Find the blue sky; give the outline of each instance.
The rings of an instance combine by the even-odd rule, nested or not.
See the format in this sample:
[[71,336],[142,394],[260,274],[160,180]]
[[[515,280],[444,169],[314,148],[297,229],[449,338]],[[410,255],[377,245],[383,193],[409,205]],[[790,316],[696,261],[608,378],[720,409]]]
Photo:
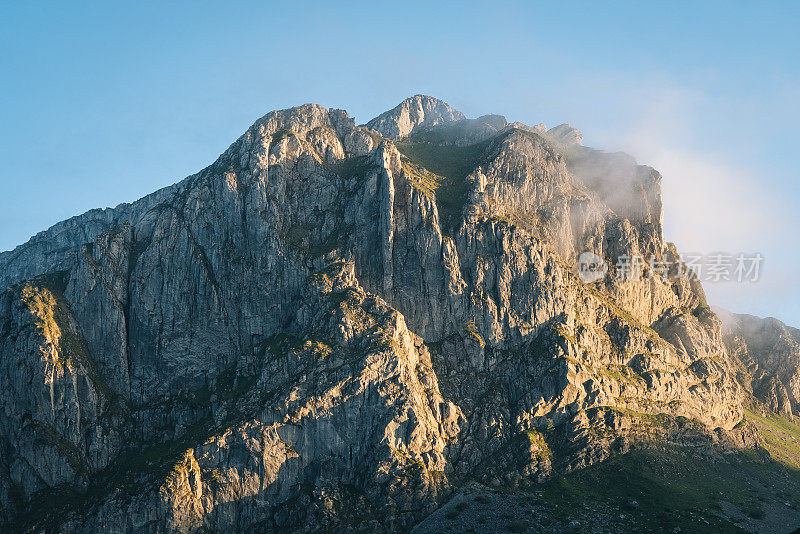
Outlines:
[[207,166],[257,118],[271,110],[309,102],[346,109],[362,123],[414,93],[426,93],[443,99],[470,116],[496,112],[527,123],[569,123],[583,130],[586,145],[609,150],[625,150],[663,173],[666,233],[684,252],[761,252],[765,258],[760,281],[752,284],[705,284],[710,300],[734,311],[774,316],[800,326],[800,290],[795,280],[800,253],[794,231],[800,222],[796,154],[800,116],[800,4],[708,2],[616,3],[579,2],[479,3],[403,3],[393,6],[377,3],[285,3],[125,2],[115,6],[73,2],[42,2],[0,6],[0,104],[3,110],[0,125],[0,250],[10,249],[57,221],[90,209],[131,201]]

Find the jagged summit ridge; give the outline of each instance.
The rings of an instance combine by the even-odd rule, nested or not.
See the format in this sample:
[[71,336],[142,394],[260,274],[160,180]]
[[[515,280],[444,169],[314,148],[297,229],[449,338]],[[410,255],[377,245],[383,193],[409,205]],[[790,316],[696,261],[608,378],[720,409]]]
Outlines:
[[[47,271],[60,269],[65,263],[65,257],[74,254],[65,244],[89,242],[94,235],[123,222],[135,223],[153,207],[183,193],[185,187],[193,180],[191,176],[180,182],[164,188],[132,203],[123,203],[115,208],[95,209],[56,224],[32,237],[29,241],[10,251],[0,252],[0,288]],[[328,153],[314,152],[320,159],[328,160],[367,154],[376,146],[380,139],[361,128],[356,128],[354,120],[343,109],[327,109],[317,104],[305,104],[300,106],[270,112],[256,121],[241,138],[234,143],[230,150],[245,138],[260,139],[261,144],[270,145],[274,136],[291,139],[299,139],[294,133],[311,145],[324,146]],[[437,127],[457,127],[460,134],[451,143],[464,146],[485,140],[503,131],[514,128],[542,134],[548,131],[543,123],[531,127],[519,122],[508,123],[503,115],[488,115],[473,119],[469,119],[440,99],[424,95],[415,95],[368,122],[367,127],[392,140]],[[569,139],[582,138],[581,133],[565,124],[552,129],[548,134],[557,132],[556,141],[570,143]]]
[[551,138],[567,146],[574,145],[581,145],[583,141],[583,134],[577,129],[567,124],[561,124],[547,131],[547,135]]
[[426,95],[416,95],[403,101],[399,105],[369,121],[365,126],[378,132],[385,137],[393,140],[410,135],[415,132],[424,129],[428,129],[435,126],[460,121],[466,118],[461,112],[454,109],[443,101]]
[[520,122],[508,123],[503,115],[487,115],[474,119],[469,119],[462,113],[454,109],[442,100],[426,95],[416,95],[405,100],[394,108],[369,121],[366,125],[388,139],[395,140],[438,127],[453,126],[463,130],[461,139],[455,140],[455,144],[466,145],[481,141],[507,128],[516,128],[535,133],[547,134],[552,140],[567,146],[582,144],[583,136],[579,130],[567,124],[561,124],[549,130],[542,122],[532,127]]

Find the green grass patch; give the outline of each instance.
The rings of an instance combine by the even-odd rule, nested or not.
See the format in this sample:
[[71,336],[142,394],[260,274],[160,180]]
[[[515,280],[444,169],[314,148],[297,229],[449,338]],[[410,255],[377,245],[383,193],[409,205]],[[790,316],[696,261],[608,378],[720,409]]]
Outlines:
[[[608,506],[621,507],[631,496],[640,503],[641,508],[653,512],[655,521],[669,528],[680,526],[680,517],[695,509],[706,509],[711,503],[708,498],[711,488],[699,487],[680,474],[686,472],[685,462],[678,455],[666,455],[656,458],[649,454],[636,451],[577,472],[570,476],[561,477],[545,484],[543,495],[560,516],[567,518],[571,511],[585,502],[598,502]],[[665,476],[663,471],[672,471],[676,476]],[[647,521],[646,516],[641,519]]]
[[435,200],[435,194],[440,185],[445,179],[433,173],[409,160],[403,161],[403,169],[414,187],[422,192],[429,198]]
[[[796,493],[800,487],[800,479],[795,471],[788,478],[786,468],[778,463],[754,459],[752,455],[740,453],[705,455],[694,450],[675,447],[658,450],[636,450],[564,476],[555,477],[542,486],[542,498],[560,519],[568,520],[585,502],[614,514],[623,513],[631,517],[642,531],[670,531],[679,526],[682,532],[742,532],[739,528],[719,515],[720,501],[732,502],[752,518],[759,519],[764,517],[763,506],[758,502],[774,500],[775,481],[779,479],[784,486],[782,495],[789,495],[795,507],[800,500]],[[635,510],[625,504],[633,500],[639,504]]]
[[762,438],[762,446],[769,454],[773,460],[793,469],[800,470],[800,424],[778,415],[773,414],[767,415],[762,415],[748,408],[745,412],[745,417],[756,425]]
[[448,232],[453,232],[461,221],[462,212],[469,190],[469,185],[465,179],[483,160],[491,141],[485,141],[464,147],[431,143],[413,137],[399,140],[394,143],[398,149],[413,164],[427,170],[440,177],[433,190],[443,229]]
[[525,432],[530,443],[535,451],[536,457],[540,459],[551,459],[553,455],[552,451],[543,434],[536,430],[530,429]]
[[645,384],[645,380],[627,365],[611,364],[597,366],[596,370],[598,373],[619,382],[630,384],[635,386]]
[[270,141],[270,145],[274,145],[291,136],[298,136],[292,129],[283,128],[276,131],[272,136]]

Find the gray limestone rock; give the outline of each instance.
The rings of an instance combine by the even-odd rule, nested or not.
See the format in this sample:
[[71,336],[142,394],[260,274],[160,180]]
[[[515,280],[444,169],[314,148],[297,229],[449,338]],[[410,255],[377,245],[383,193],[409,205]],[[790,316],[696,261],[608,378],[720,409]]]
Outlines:
[[424,95],[416,95],[403,101],[397,106],[373,119],[365,125],[369,128],[375,130],[388,139],[394,140],[408,136],[418,131],[429,129],[435,126],[460,121],[466,118],[462,113],[452,108],[446,103],[438,99]]
[[593,424],[623,437],[632,427],[613,413],[690,418],[709,433],[730,431],[741,421],[741,396],[717,320],[697,282],[660,275],[644,281],[617,281],[612,272],[595,284],[583,284],[574,268],[577,255],[588,250],[613,263],[621,255],[651,254],[660,259],[677,259],[677,249],[663,240],[659,174],[627,158],[584,149],[573,129],[529,127],[493,115],[470,120],[440,100],[417,95],[359,128],[346,112],[310,104],[264,115],[208,168],[134,203],[88,213],[60,223],[0,258],[0,522],[20,528],[72,531],[166,532],[350,529],[357,531],[404,531],[431,513],[442,499],[469,480],[517,485],[544,480],[553,472],[588,465],[624,448],[617,440],[591,440]]
[[751,393],[773,411],[792,417],[800,414],[800,330],[788,326],[774,318],[759,318],[751,315],[735,314],[715,306],[714,311],[723,322],[723,338],[731,356],[740,362],[743,370],[740,380]]

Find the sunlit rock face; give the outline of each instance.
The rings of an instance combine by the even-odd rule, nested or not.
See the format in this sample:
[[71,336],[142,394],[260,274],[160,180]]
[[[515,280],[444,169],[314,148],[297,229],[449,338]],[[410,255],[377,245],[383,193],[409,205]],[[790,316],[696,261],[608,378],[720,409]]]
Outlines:
[[416,132],[430,129],[434,127],[448,124],[466,119],[462,113],[452,108],[446,103],[438,99],[424,95],[416,95],[403,101],[399,105],[371,120],[366,126],[387,138],[393,140],[408,136]]
[[493,114],[473,120],[432,97],[414,96],[360,128],[345,111],[307,105],[264,115],[209,168],[134,203],[87,213],[54,226],[0,259],[0,522],[18,527],[73,531],[177,532],[340,529],[402,531],[434,511],[442,498],[467,481],[514,485],[540,482],[552,472],[585,466],[649,434],[629,421],[662,415],[693,419],[717,439],[741,421],[741,391],[733,376],[717,318],[707,306],[699,282],[659,275],[637,281],[616,281],[613,270],[593,285],[580,281],[574,265],[586,250],[613,264],[620,256],[649,255],[661,260],[677,258],[677,249],[662,238],[661,175],[621,154],[607,154],[581,146],[581,133],[569,127],[526,126]]

